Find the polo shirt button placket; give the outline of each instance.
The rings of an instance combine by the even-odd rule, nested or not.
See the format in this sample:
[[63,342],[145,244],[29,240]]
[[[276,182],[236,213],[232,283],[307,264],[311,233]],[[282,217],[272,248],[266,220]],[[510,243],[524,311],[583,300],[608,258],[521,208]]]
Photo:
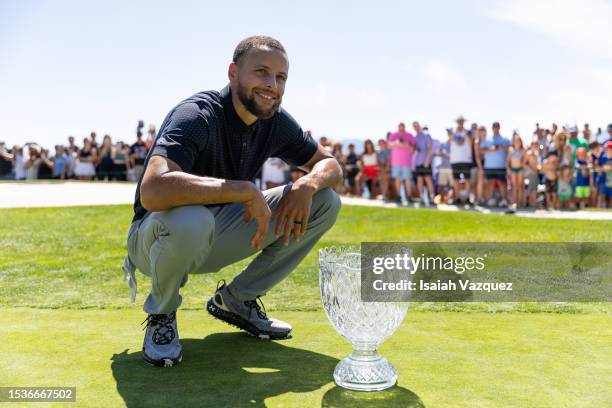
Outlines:
[[240,158],[240,171],[243,172],[244,170],[244,158],[246,154],[246,150],[247,144],[245,140],[243,138],[242,144],[242,148]]

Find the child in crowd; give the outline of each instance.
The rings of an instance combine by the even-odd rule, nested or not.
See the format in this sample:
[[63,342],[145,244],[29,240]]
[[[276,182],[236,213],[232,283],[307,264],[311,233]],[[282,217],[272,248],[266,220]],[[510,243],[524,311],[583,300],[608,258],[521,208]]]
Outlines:
[[586,205],[590,196],[590,185],[592,181],[591,166],[585,147],[578,147],[576,151],[576,157],[575,166],[576,178],[575,197],[577,198],[580,209],[583,209]]
[[512,200],[511,209],[516,210],[517,206],[524,204],[524,177],[525,155],[522,139],[517,132],[512,139],[512,145],[509,150],[509,154],[507,156],[507,164],[508,172],[510,175]]
[[605,146],[604,152],[601,156],[599,162],[601,171],[600,182],[601,189],[600,200],[600,207],[605,208],[612,208],[612,140],[610,140],[605,143],[604,148]]
[[570,208],[572,205],[572,175],[570,167],[567,165],[563,165],[561,168],[561,173],[558,182],[558,208]]
[[66,170],[67,159],[64,146],[59,145],[55,145],[55,155],[51,159],[54,165],[53,178],[60,179],[66,179]]
[[603,153],[602,145],[595,141],[589,145],[590,156],[592,168],[592,172],[593,176],[590,188],[590,196],[589,205],[595,209],[598,205],[599,201],[600,187],[599,189],[601,174],[600,163],[600,159]]
[[547,156],[543,163],[542,168],[544,174],[546,179],[546,205],[547,209],[551,209],[556,207],[557,191],[557,181],[558,159],[556,151],[553,150],[548,152]]
[[540,171],[540,145],[537,139],[534,139],[531,144],[525,155],[525,177],[528,183],[526,190],[528,197],[530,207],[535,208],[537,204],[537,190],[540,183],[539,173]]
[[[445,204],[450,200],[451,196],[450,191],[453,185],[453,174],[450,162],[450,140],[440,144],[435,155],[440,157],[440,164],[438,168],[438,178],[437,180],[439,195],[435,197],[435,203],[438,204],[442,203]],[[452,133],[449,134],[449,139],[453,137]]]

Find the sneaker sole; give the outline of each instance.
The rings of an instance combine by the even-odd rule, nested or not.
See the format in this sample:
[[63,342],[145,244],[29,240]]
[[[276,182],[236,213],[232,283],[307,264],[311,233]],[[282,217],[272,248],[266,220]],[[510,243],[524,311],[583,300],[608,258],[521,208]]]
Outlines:
[[280,333],[261,330],[249,322],[238,315],[224,310],[218,307],[209,299],[207,303],[207,312],[215,318],[245,331],[250,335],[262,339],[269,339],[278,340],[290,338],[291,330],[286,333]]
[[169,358],[166,358],[158,360],[153,359],[147,356],[143,349],[143,358],[146,363],[152,366],[160,367],[164,368],[176,366],[182,362],[182,350],[178,357],[173,359]]

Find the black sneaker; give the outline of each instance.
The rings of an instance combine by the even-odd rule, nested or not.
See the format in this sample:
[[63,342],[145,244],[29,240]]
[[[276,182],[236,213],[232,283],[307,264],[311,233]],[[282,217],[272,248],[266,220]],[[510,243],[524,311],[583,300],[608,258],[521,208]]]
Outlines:
[[149,314],[147,318],[143,321],[143,325],[146,321],[146,330],[143,345],[143,357],[146,362],[152,365],[160,367],[171,367],[179,364],[182,360],[182,347],[179,342],[179,338],[176,320],[176,311],[169,314]]
[[207,302],[207,310],[212,316],[229,324],[244,330],[251,335],[263,339],[284,339],[290,336],[292,328],[289,324],[273,318],[268,318],[264,309],[258,304],[258,300],[264,306],[259,297],[253,300],[241,301],[232,296],[225,285],[225,281],[219,281],[224,283],[221,286],[217,285],[217,289],[215,293]]

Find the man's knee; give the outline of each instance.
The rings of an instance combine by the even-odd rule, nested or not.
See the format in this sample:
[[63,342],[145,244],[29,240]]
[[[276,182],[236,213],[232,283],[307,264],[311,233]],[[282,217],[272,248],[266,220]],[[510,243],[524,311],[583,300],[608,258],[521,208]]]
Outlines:
[[323,217],[330,227],[334,224],[341,207],[341,201],[339,195],[332,189],[328,187],[317,192],[313,197],[313,216],[318,217],[318,216]]

